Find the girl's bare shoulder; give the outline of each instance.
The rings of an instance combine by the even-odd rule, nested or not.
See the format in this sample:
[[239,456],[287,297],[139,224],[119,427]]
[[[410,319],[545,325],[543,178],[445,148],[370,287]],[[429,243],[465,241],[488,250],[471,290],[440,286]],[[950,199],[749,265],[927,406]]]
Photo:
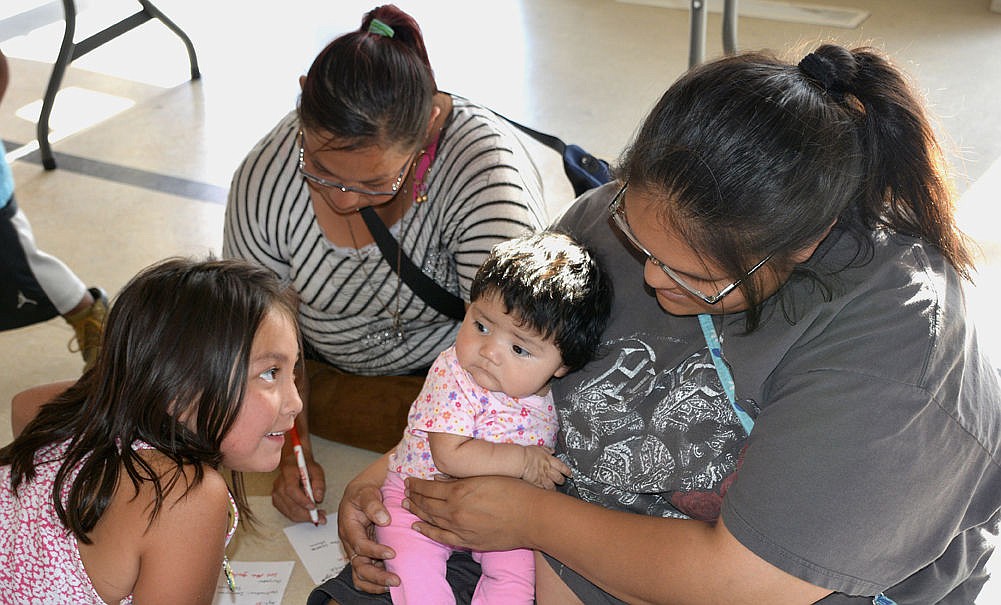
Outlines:
[[221,560],[224,541],[229,525],[228,486],[222,474],[207,465],[202,467],[202,479],[195,485],[196,469],[194,465],[179,466],[157,450],[141,450],[139,454],[160,478],[163,499],[158,511],[153,517],[157,488],[151,480],[141,481],[137,488],[125,471],[120,474],[116,491],[104,514],[93,531],[88,535],[92,544],[80,544],[81,559],[98,593],[108,602],[115,602],[148,586],[152,580],[161,581],[175,571],[179,573],[187,570],[172,569],[174,562],[186,560],[199,568],[205,565],[215,570],[217,559]]

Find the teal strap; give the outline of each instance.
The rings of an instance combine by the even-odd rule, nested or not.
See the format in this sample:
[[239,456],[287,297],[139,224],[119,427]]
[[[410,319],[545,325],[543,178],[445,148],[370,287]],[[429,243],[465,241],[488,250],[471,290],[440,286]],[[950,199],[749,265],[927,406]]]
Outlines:
[[736,403],[734,382],[731,374],[722,356],[721,345],[710,314],[700,314],[698,318],[718,376],[729,401],[746,433],[750,434],[753,427],[754,421],[747,412]]
[[874,605],[896,605],[896,602],[888,597],[886,597],[882,592],[874,597],[872,601]]

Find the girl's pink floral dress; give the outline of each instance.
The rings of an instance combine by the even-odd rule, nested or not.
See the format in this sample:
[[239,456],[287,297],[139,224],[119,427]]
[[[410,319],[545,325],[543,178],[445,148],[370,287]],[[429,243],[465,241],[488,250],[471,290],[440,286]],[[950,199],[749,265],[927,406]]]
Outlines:
[[[10,482],[10,465],[0,467],[0,601],[12,603],[51,604],[104,604],[94,587],[82,563],[76,538],[63,526],[56,514],[51,498],[51,490],[68,442],[39,451],[36,455],[36,477],[29,483],[22,483],[16,495],[12,492]],[[120,604],[132,604],[131,594]],[[75,469],[68,485],[77,474]],[[67,497],[68,489],[64,489],[63,498]]]

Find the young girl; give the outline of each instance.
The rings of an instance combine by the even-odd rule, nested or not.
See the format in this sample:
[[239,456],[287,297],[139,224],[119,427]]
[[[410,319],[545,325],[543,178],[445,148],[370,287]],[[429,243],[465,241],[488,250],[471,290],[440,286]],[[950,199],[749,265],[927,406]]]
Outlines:
[[[0,588],[5,598],[20,602],[106,603],[211,603],[221,568],[229,570],[224,551],[241,515],[248,512],[238,471],[267,472],[278,466],[284,439],[302,405],[293,379],[299,346],[294,293],[265,269],[240,261],[170,259],[146,269],[126,284],[109,314],[103,345],[94,368],[40,411],[11,444],[0,450]],[[234,492],[231,496],[219,467],[225,466],[233,472]]]
[[[544,232],[497,244],[472,281],[470,305],[453,346],[441,353],[431,368],[423,390],[412,405],[403,439],[389,457],[389,472],[382,491],[393,522],[377,529],[378,540],[396,550],[396,557],[386,561],[387,569],[400,575],[401,584],[390,589],[393,603],[452,603],[452,592],[445,578],[445,562],[454,549],[427,539],[410,528],[417,518],[402,508],[405,477],[501,475],[519,478],[552,490],[571,470],[552,455],[558,425],[550,388],[550,380],[580,368],[593,358],[609,314],[611,295],[608,279],[592,255],[565,235]],[[484,570],[473,597],[473,602],[533,603],[534,596],[534,563],[531,549],[472,553]]]

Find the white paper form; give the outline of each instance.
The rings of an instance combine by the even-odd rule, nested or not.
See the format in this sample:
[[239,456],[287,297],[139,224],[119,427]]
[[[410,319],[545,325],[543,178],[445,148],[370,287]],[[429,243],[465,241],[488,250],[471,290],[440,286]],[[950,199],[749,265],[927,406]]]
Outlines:
[[310,522],[304,522],[289,526],[284,529],[289,541],[315,584],[320,584],[338,574],[348,562],[340,541],[337,531],[337,514],[328,514],[326,525],[315,526]]
[[230,591],[224,574],[220,573],[213,605],[281,605],[288,582],[294,566],[294,561],[260,562],[230,561],[237,587],[234,593]]

